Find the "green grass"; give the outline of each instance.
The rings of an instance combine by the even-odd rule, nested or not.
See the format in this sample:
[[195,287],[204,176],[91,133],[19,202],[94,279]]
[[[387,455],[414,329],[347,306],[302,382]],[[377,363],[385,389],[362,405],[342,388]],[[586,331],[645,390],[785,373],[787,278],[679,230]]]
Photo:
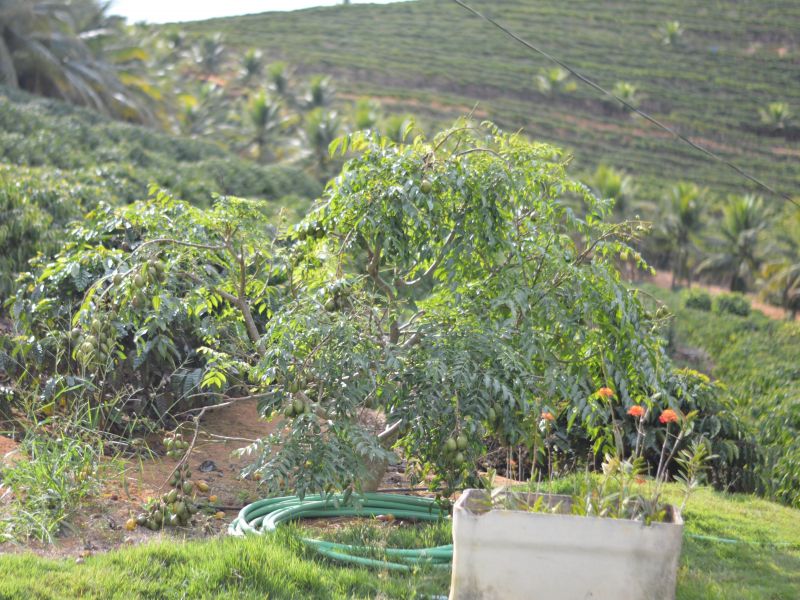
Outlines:
[[[763,600],[794,599],[800,597],[800,513],[796,510],[781,508],[765,500],[742,495],[724,496],[704,489],[691,498],[684,512],[686,533],[735,539],[752,544],[726,544],[685,538],[677,596],[682,600]],[[775,543],[791,544],[787,546],[770,545]]]
[[[0,556],[0,598],[245,598],[295,599],[362,598],[417,598],[448,593],[449,574],[418,573],[411,576],[348,568],[318,558],[294,539],[292,528],[269,537],[244,539],[228,538],[188,542],[168,540],[91,557],[82,565],[70,560],[47,560],[30,554]],[[800,596],[800,512],[751,496],[725,495],[703,488],[694,495],[684,513],[687,533],[738,539],[746,544],[722,544],[685,537],[678,589],[678,600],[713,599],[793,600]],[[364,536],[377,542],[420,546],[440,541],[448,533],[442,525],[423,527],[419,532],[409,527],[386,535],[384,526],[358,525],[329,536],[340,541],[358,541]],[[786,546],[769,545],[778,542],[790,544]]]
[[[667,185],[686,178],[720,193],[740,192],[751,187],[745,180],[644,123],[614,108],[583,84],[572,94],[542,95],[532,80],[541,68],[553,66],[448,0],[420,0],[386,5],[353,5],[227,18],[181,25],[196,33],[224,32],[227,43],[240,51],[253,46],[264,49],[267,60],[282,59],[299,66],[299,74],[321,72],[333,75],[339,92],[385,97],[394,112],[408,112],[444,122],[471,109],[477,100],[481,111],[507,128],[523,127],[531,136],[574,151],[579,169],[590,171],[601,161],[635,173],[642,199],[655,200]],[[796,81],[800,5],[790,0],[763,3],[721,0],[701,5],[688,0],[614,0],[609,2],[542,0],[471,0],[471,4],[609,88],[622,79],[635,84],[643,96],[642,108],[789,193],[796,193],[796,166],[800,139],[789,140],[760,131],[758,109],[780,99],[800,113],[800,88]],[[655,37],[659,24],[678,19],[686,30],[679,46],[665,46]]]

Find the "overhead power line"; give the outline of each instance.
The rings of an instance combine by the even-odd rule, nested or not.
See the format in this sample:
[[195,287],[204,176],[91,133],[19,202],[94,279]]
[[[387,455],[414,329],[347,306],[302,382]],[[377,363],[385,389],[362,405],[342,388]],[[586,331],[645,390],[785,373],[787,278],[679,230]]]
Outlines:
[[533,44],[490,17],[480,12],[461,0],[452,0],[457,4],[474,15],[484,20],[527,48],[543,56],[563,68],[585,84],[607,96],[614,99],[631,111],[639,115],[652,124],[714,160],[726,166],[771,194],[777,197],[787,201],[800,208],[800,203],[787,194],[778,190],[742,169],[735,164],[693,141],[686,136],[652,116],[632,105],[579,72],[561,60]]

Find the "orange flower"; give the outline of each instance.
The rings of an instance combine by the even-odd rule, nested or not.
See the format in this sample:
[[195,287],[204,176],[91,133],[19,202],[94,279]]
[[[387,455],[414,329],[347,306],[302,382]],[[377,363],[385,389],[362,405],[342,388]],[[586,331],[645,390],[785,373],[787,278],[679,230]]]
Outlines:
[[601,387],[597,392],[598,395],[606,399],[614,397],[615,393],[611,388],[607,387]]
[[677,422],[679,419],[677,414],[674,410],[670,409],[665,409],[659,417],[659,421],[663,424],[665,424],[673,422]]
[[554,421],[555,419],[554,415],[552,413],[545,411],[546,412],[542,412],[541,417],[543,420],[548,421]]
[[638,476],[637,476],[635,480],[635,483],[639,485],[642,485],[646,483],[646,479],[644,477]]
[[639,418],[644,416],[645,412],[645,408],[639,405],[633,405],[627,412],[628,415]]

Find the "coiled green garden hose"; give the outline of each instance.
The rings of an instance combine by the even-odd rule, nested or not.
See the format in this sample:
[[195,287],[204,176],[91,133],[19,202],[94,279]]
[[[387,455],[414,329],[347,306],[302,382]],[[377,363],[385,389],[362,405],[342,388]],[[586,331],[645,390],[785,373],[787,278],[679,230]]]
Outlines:
[[[324,518],[348,516],[365,517],[383,515],[390,515],[396,518],[418,521],[437,521],[449,518],[449,514],[430,498],[384,493],[366,493],[345,498],[341,493],[328,496],[315,495],[307,496],[301,500],[297,495],[263,499],[243,507],[228,529],[229,534],[239,536],[272,532],[282,523],[307,518]],[[451,544],[421,549],[386,549],[381,551],[386,557],[386,561],[366,556],[376,552],[375,548],[342,544],[308,538],[300,538],[304,543],[326,557],[343,562],[400,571],[409,571],[418,566],[446,568],[452,563],[453,548]]]

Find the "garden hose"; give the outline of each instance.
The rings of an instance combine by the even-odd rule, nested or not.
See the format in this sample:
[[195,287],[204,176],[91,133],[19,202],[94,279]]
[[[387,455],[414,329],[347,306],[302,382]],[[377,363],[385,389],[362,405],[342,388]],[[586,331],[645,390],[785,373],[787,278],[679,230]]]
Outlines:
[[[356,517],[372,517],[380,515],[390,515],[395,518],[417,521],[437,521],[449,518],[448,512],[440,507],[434,499],[421,497],[386,493],[367,493],[346,497],[340,493],[327,496],[311,495],[301,499],[295,495],[259,500],[244,507],[228,528],[228,534],[239,536],[275,531],[280,524],[305,518]],[[451,544],[428,548],[414,549],[379,549],[368,546],[349,545],[308,538],[301,538],[302,542],[328,558],[342,562],[399,571],[408,571],[421,566],[447,568],[452,562],[453,549]],[[386,559],[370,558],[380,552]]]

